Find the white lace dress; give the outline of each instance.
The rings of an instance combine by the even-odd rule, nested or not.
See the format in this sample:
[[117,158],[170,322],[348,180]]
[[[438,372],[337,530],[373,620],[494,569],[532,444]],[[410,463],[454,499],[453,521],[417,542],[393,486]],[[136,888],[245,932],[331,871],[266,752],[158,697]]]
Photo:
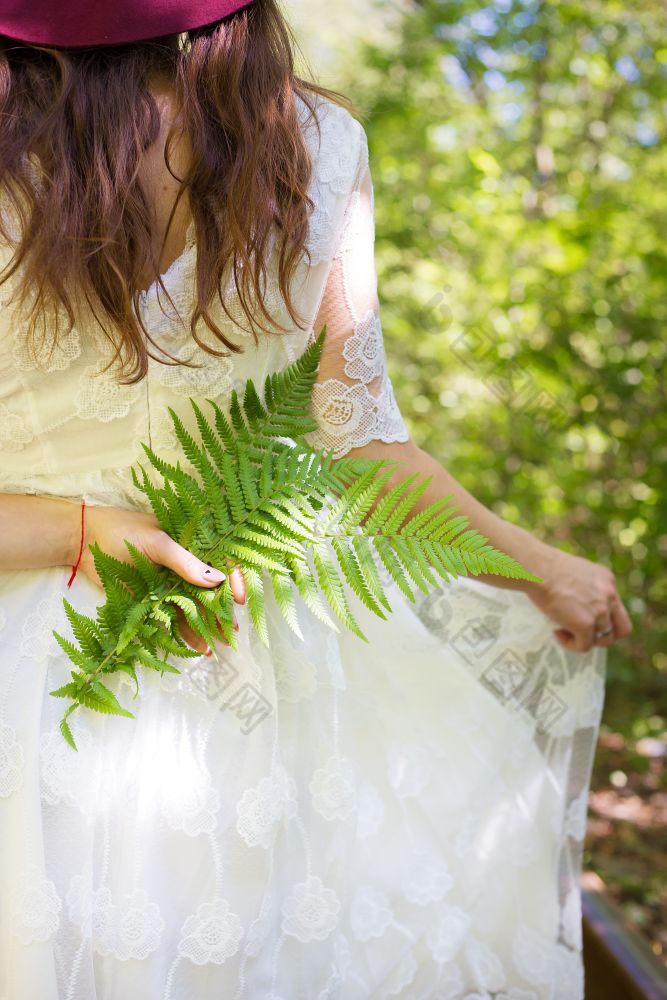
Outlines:
[[[270,605],[271,650],[261,647],[240,608],[240,652],[218,647],[218,659],[179,660],[181,675],[143,675],[137,701],[129,677],[117,674],[110,683],[135,720],[78,711],[70,718],[80,753],[65,744],[57,727],[66,703],[47,692],[67,682],[70,669],[51,632],[69,633],[61,599],[92,615],[102,593],[81,574],[67,591],[68,567],[0,572],[0,1000],[383,1000],[580,1000],[583,994],[578,880],[590,766],[603,702],[605,651],[569,655],[553,638],[551,623],[521,594],[462,579],[412,606],[387,583],[394,614],[386,624],[357,610],[370,643],[329,631],[301,608],[302,643]],[[310,330],[244,341],[244,353],[219,360],[194,348],[183,318],[191,305],[196,248],[192,240],[164,277],[175,307],[160,308],[155,285],[143,297],[142,309],[155,339],[203,366],[191,369],[151,363],[147,379],[129,388],[97,372],[108,361],[106,344],[93,327],[77,328],[51,353],[43,344],[32,357],[6,285],[0,289],[0,491],[64,497],[72,501],[148,510],[129,475],[143,440],[168,459],[175,451],[167,405],[193,426],[188,396],[227,403],[232,386],[286,366],[326,321],[330,337],[315,400],[320,428],[313,439],[341,454],[372,440],[402,441],[408,438],[386,373],[373,261],[373,204],[365,132],[350,114],[325,101],[320,103],[321,141],[303,118],[314,157],[309,263],[299,269],[296,297]],[[285,315],[274,282],[267,292],[273,308]],[[243,335],[220,313],[232,336]]]

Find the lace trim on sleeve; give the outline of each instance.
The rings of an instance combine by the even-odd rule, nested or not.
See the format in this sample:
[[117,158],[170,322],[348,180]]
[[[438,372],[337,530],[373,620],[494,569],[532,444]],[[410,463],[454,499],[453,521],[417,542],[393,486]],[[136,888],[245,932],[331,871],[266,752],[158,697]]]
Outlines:
[[313,411],[319,427],[308,437],[312,447],[330,449],[337,458],[374,440],[390,443],[408,440],[409,434],[398,407],[387,371],[378,297],[374,252],[374,199],[364,129],[354,185],[346,204],[341,234],[334,255],[315,325],[316,334],[326,324],[327,331],[319,377],[313,393]]

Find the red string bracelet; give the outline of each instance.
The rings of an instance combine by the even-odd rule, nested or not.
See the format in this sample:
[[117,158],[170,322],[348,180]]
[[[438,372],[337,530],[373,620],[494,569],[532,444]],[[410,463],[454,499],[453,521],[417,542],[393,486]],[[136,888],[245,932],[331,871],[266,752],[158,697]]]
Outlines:
[[84,520],[85,500],[82,500],[81,513],[81,532],[80,547],[76,563],[72,568],[72,572],[68,581],[67,586],[69,589],[74,579],[82,556],[84,537]]

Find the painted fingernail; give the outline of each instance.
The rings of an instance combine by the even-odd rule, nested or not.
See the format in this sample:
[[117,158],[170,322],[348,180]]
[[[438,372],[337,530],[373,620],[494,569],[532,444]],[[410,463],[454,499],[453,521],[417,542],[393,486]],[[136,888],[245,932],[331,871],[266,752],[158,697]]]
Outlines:
[[239,630],[239,625],[238,621],[235,620],[234,623],[234,630],[238,632]]
[[225,580],[226,577],[224,573],[213,567],[209,567],[204,571],[203,575],[207,577],[210,582],[214,582],[219,583]]
[[207,657],[212,655],[212,651],[210,647],[208,646],[207,645],[204,655],[208,656]]

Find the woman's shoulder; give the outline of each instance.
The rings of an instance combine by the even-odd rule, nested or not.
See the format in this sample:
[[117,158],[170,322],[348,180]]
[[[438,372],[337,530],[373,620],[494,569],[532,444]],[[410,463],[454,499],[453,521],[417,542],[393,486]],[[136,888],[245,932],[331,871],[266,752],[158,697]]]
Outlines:
[[364,166],[368,156],[367,138],[363,125],[348,109],[328,98],[317,94],[308,94],[308,103],[299,96],[295,98],[302,128],[313,162],[314,179],[342,193],[349,190],[353,186],[360,167]]

